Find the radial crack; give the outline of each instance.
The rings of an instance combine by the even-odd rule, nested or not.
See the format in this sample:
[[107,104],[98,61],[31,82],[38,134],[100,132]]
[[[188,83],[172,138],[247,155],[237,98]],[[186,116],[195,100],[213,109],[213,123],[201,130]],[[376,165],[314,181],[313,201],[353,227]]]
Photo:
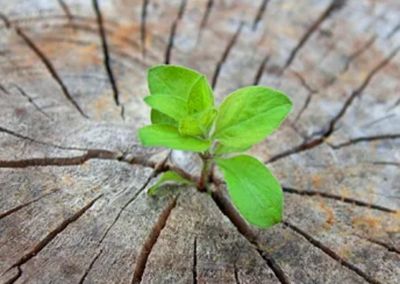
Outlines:
[[116,223],[119,219],[122,214],[129,205],[136,200],[139,195],[143,192],[153,178],[154,178],[161,172],[165,170],[164,168],[169,158],[168,154],[167,157],[157,165],[155,166],[153,171],[141,187],[122,207],[119,211],[117,215],[114,219],[101,238],[99,242],[99,246],[102,243],[112,228]]
[[49,192],[38,197],[27,202],[12,208],[2,213],[0,211],[0,219],[1,219],[12,214],[42,199],[43,198],[49,196],[59,190],[57,189],[56,189]]
[[266,66],[269,60],[269,55],[265,56],[260,65],[256,73],[254,80],[254,85],[258,85],[261,79],[264,72]]
[[362,239],[366,240],[371,243],[378,245],[387,250],[394,253],[400,254],[400,249],[397,249],[394,245],[388,244],[378,240],[372,238],[360,236],[358,235],[356,236]]
[[95,263],[102,253],[103,251],[104,250],[100,250],[91,261],[87,269],[85,269],[85,271],[80,280],[79,279],[79,284],[83,284],[86,278],[90,271],[93,267]]
[[106,150],[94,149],[90,149],[84,154],[79,156],[67,157],[54,157],[36,158],[17,160],[0,160],[0,168],[23,168],[35,166],[65,166],[82,165],[87,161],[93,159],[118,160],[121,155],[118,153]]
[[112,88],[114,101],[117,106],[120,106],[119,95],[119,91],[116,80],[114,76],[113,71],[111,65],[109,52],[106,34],[106,30],[105,32],[103,17],[98,3],[98,0],[92,0],[93,5],[96,15],[99,32],[103,53],[104,65]]
[[165,64],[169,64],[171,60],[171,55],[174,44],[176,33],[177,28],[179,23],[183,16],[185,9],[187,1],[188,0],[181,0],[179,11],[176,18],[173,22],[171,28],[168,42],[165,54]]
[[377,210],[389,213],[396,213],[396,210],[395,210],[378,205],[374,204],[372,204],[362,201],[342,196],[329,193],[310,190],[300,190],[292,188],[287,187],[283,187],[283,191],[287,193],[295,194],[305,196],[316,196],[325,198],[339,201],[350,204]]
[[[231,202],[225,197],[221,190],[216,190],[212,192],[212,197],[217,206],[224,215],[228,217],[228,218],[237,229],[240,234],[253,246],[260,255],[266,262],[277,278],[282,284],[286,284],[290,283],[290,282],[282,269],[268,253],[261,248],[257,241],[257,237],[255,233],[248,225],[233,206]],[[218,185],[216,186],[220,185],[220,181],[213,181]]]
[[33,105],[36,109],[37,110],[42,114],[48,118],[51,119],[49,115],[40,108],[32,98],[32,97],[27,94],[21,87],[17,86],[15,86],[21,95],[27,99],[29,103]]
[[193,247],[193,260],[192,271],[193,279],[192,283],[195,284],[197,284],[197,237],[194,238]]
[[57,82],[67,100],[71,103],[82,116],[86,118],[89,118],[83,111],[76,101],[72,97],[67,87],[64,83],[51,62],[46,56],[32,40],[17,26],[13,26],[9,20],[5,16],[1,14],[0,16],[6,24],[7,28],[13,28],[16,33],[36,55],[41,61],[54,80]]
[[35,143],[52,147],[64,150],[86,151],[91,150],[87,148],[73,147],[63,146],[53,143],[41,141],[18,133],[8,129],[0,126],[0,132],[2,132],[15,137],[25,140]]
[[400,138],[400,134],[382,134],[384,135],[368,136],[355,138],[351,139],[348,141],[335,145],[330,145],[333,149],[337,149],[348,146],[356,144],[362,142],[380,141],[383,140],[391,140],[398,139]]
[[293,72],[293,73],[299,80],[301,84],[308,92],[306,99],[302,107],[296,116],[294,120],[296,122],[298,122],[304,112],[308,107],[314,94],[318,93],[317,92],[317,90],[310,86],[305,79],[301,74],[297,72]]
[[331,249],[323,244],[323,243],[314,238],[309,234],[302,230],[296,226],[286,221],[282,223],[303,237],[313,245],[317,248],[321,250],[330,257],[338,262],[343,266],[354,272],[364,279],[366,281],[369,283],[376,284],[382,284],[379,281],[371,277],[354,265],[343,258]]
[[200,28],[200,32],[204,29],[207,24],[212,8],[214,4],[214,0],[208,0],[207,3],[206,8],[201,21]]
[[62,0],[58,0],[58,2],[61,8],[64,12],[68,19],[72,26],[73,24],[73,16],[67,4]]
[[[103,196],[99,195],[87,204],[74,214],[65,220],[61,223],[53,230],[48,234],[28,252],[24,255],[7,270],[8,271],[16,267],[20,269],[23,264],[24,264],[37,255],[44,248],[55,238],[61,233],[72,223],[76,221],[87,211]],[[21,273],[19,276],[23,275]],[[13,281],[16,281],[19,277],[18,278]]]
[[345,114],[356,98],[359,97],[368,85],[375,75],[379,73],[386,65],[390,63],[400,50],[400,47],[397,47],[383,60],[378,64],[371,70],[363,81],[350,95],[344,103],[339,111],[329,122],[327,128],[320,131],[321,135],[316,138],[309,137],[305,142],[290,149],[272,156],[266,163],[274,162],[285,157],[305,151],[321,145],[325,140],[329,138],[336,129],[336,125]]
[[215,89],[217,83],[218,77],[220,73],[222,66],[225,62],[231,50],[237,41],[238,38],[241,32],[243,26],[243,22],[241,22],[238,27],[237,31],[235,33],[232,37],[225,49],[220,60],[217,63],[212,80],[212,88]]
[[170,203],[161,213],[157,221],[153,227],[151,231],[143,245],[137,258],[136,263],[134,269],[134,273],[133,278],[131,283],[136,284],[141,282],[146,266],[149,256],[169,218],[173,209],[174,209],[177,203],[176,197]]
[[257,29],[258,25],[262,18],[266,10],[269,0],[263,0],[258,10],[255,18],[253,22],[253,31],[255,31]]
[[146,54],[146,47],[147,33],[146,24],[147,14],[147,10],[149,2],[149,0],[143,0],[142,4],[141,19],[140,30],[141,36],[142,54],[143,58],[145,58]]
[[295,58],[300,49],[302,48],[311,36],[316,32],[323,22],[327,20],[333,13],[334,12],[342,8],[347,0],[333,0],[327,8],[318,18],[306,31],[303,35],[300,40],[294,48],[290,53],[288,58],[285,64],[283,69],[287,69],[291,64]]

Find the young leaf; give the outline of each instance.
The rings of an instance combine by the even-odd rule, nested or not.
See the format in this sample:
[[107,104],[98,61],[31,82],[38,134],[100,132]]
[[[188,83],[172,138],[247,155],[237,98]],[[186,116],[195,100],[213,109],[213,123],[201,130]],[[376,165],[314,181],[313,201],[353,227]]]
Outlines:
[[170,117],[155,109],[152,109],[151,112],[151,120],[152,124],[162,124],[166,125],[175,126],[175,128],[178,124],[178,122]]
[[177,96],[182,98],[186,101],[193,86],[202,76],[201,74],[195,71],[181,66],[167,65],[157,65],[157,66],[150,68],[148,72],[148,85],[151,95],[157,94]]
[[216,163],[223,173],[226,181],[229,194],[232,199],[234,204],[242,215],[248,222],[261,228],[266,228],[280,222],[282,218],[283,200],[283,194],[279,182],[261,162],[251,156],[241,155],[227,159],[217,159]]
[[175,96],[155,95],[150,95],[152,96],[145,97],[144,100],[150,107],[172,118],[177,121],[178,121],[186,116],[188,111],[187,109],[187,105],[185,100],[179,97]]
[[201,112],[208,109],[212,108],[214,104],[214,100],[212,90],[208,82],[206,77],[203,75],[197,80],[189,92],[189,96],[187,101],[189,113],[191,114]]
[[184,136],[179,133],[177,128],[167,125],[159,125],[155,124],[141,128],[139,131],[139,136],[141,143],[145,146],[159,146],[166,147],[174,149],[183,150],[187,150],[195,152],[203,152],[210,147],[210,141],[188,136]]
[[168,172],[164,172],[158,180],[153,186],[149,188],[147,192],[150,196],[155,196],[159,189],[168,183],[172,182],[178,185],[187,185],[192,183],[191,181],[187,180],[175,172],[173,171],[166,171]]
[[197,136],[206,135],[211,126],[212,123],[218,112],[214,109],[209,109],[204,111],[203,111],[186,117],[179,122],[179,132],[184,135]]
[[252,86],[239,89],[228,96],[221,105],[216,120],[216,126],[213,138],[217,139],[222,144],[230,147],[239,148],[244,148],[262,141],[268,135],[278,128],[291,110],[292,104],[289,98],[279,91],[270,88],[258,86]]
[[226,146],[222,144],[218,144],[214,153],[214,154],[219,155],[227,154],[232,153],[237,153],[244,152],[250,149],[251,147],[252,146],[238,147],[240,148],[234,147],[232,147]]

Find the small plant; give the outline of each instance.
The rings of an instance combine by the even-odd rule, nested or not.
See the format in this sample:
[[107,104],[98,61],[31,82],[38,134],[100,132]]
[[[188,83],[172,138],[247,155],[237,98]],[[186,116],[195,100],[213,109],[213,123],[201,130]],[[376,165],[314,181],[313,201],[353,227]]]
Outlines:
[[[282,218],[283,202],[283,194],[279,183],[266,166],[254,157],[240,153],[245,151],[261,141],[279,127],[292,108],[292,104],[289,98],[280,91],[260,86],[250,86],[239,89],[228,95],[217,109],[214,103],[214,96],[211,88],[205,76],[193,70],[179,66],[167,65],[159,65],[148,69],[148,86],[151,94],[143,100],[151,107],[151,125],[139,129],[139,138],[144,146],[160,146],[180,150],[190,151],[198,153],[203,162],[202,171],[198,180],[197,187],[200,191],[208,191],[211,172],[214,165],[218,166],[224,177],[230,197],[240,213],[249,223],[262,228],[266,228],[280,222]],[[149,194],[153,194],[164,184],[168,182],[176,182],[182,184],[191,183],[176,172],[168,171],[163,174],[155,185],[149,190]]]

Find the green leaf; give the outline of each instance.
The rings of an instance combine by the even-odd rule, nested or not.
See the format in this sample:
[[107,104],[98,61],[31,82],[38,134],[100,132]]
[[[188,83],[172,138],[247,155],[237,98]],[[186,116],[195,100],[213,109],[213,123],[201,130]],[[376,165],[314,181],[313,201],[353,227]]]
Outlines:
[[152,95],[145,98],[144,97],[144,101],[152,108],[170,117],[177,121],[178,121],[186,116],[188,111],[187,109],[187,105],[185,100],[179,97],[175,96],[156,95]]
[[187,180],[175,172],[173,171],[168,171],[163,173],[156,183],[151,187],[147,190],[148,195],[152,196],[156,195],[159,190],[160,189],[167,184],[172,182],[178,185],[185,185],[192,184],[192,182],[188,180]]
[[214,104],[213,92],[205,76],[200,76],[193,86],[190,91],[187,103],[188,105],[188,109],[190,114],[196,113],[212,108]]
[[216,163],[223,173],[226,181],[229,194],[233,201],[233,203],[243,217],[250,223],[262,228],[266,228],[271,226],[280,222],[282,218],[283,200],[283,194],[279,183],[269,170],[258,160],[250,156],[245,155],[242,155],[227,159],[217,159]]
[[148,72],[148,85],[151,95],[157,94],[177,96],[183,98],[186,102],[192,88],[202,75],[195,71],[181,66],[169,65],[157,65],[157,66],[150,68]]
[[217,155],[227,154],[232,153],[237,153],[244,152],[250,149],[253,146],[247,146],[236,148],[238,147],[232,147],[226,146],[222,144],[218,144],[214,153]]
[[218,140],[221,144],[236,148],[245,148],[261,141],[279,127],[282,122],[291,110],[292,104],[289,98],[281,92],[270,88],[258,86],[252,86],[239,89],[228,96],[221,105],[216,120],[216,127],[213,137]]
[[197,136],[206,135],[208,132],[218,112],[214,109],[209,109],[195,114],[186,117],[180,121],[179,126],[179,132],[184,135]]
[[184,136],[179,133],[177,128],[167,125],[160,125],[156,124],[141,128],[139,131],[139,136],[141,143],[145,146],[158,146],[181,150],[187,150],[195,152],[203,152],[210,147],[210,141],[188,136]]
[[152,124],[161,124],[173,126],[177,126],[178,125],[177,121],[157,110],[153,109],[151,111],[151,120]]

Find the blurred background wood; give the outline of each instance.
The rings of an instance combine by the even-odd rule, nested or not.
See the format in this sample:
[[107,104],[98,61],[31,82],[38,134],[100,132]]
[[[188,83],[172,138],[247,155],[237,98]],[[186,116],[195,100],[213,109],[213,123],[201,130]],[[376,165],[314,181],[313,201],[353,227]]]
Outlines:
[[[92,0],[16,1],[0,0],[0,250],[0,283],[400,283],[400,277],[400,79],[400,4],[398,0],[287,0],[228,0],[224,1],[202,0]],[[282,182],[285,193],[285,222],[265,231],[238,227],[219,209],[224,207],[221,201],[187,187],[155,199],[145,196],[146,189],[171,160],[166,150],[141,148],[136,137],[137,129],[149,122],[149,111],[142,100],[147,95],[146,68],[159,63],[181,64],[204,72],[213,84],[219,102],[234,89],[247,85],[260,84],[282,89],[291,97],[295,105],[293,113],[281,129],[250,151],[267,163]]]

